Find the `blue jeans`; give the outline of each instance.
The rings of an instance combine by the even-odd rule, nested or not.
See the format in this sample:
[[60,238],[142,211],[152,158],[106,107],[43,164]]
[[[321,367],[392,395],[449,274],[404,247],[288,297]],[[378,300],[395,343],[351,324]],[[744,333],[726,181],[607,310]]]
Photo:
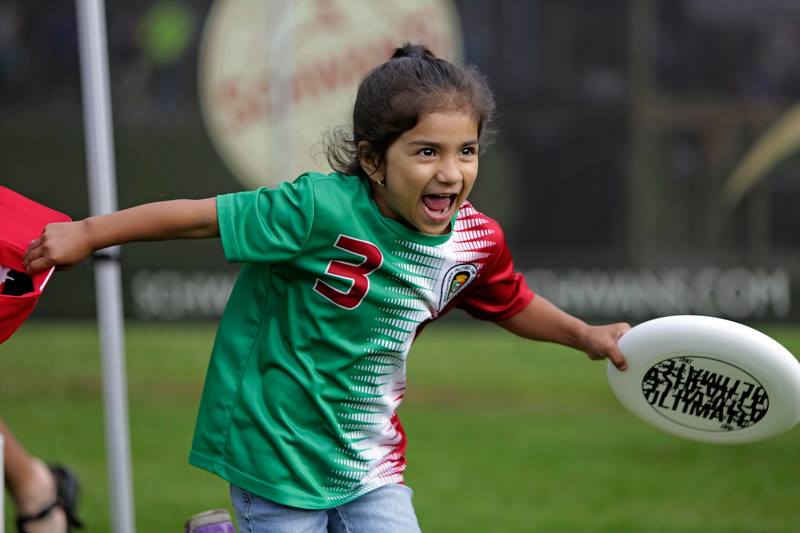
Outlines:
[[237,519],[239,531],[243,533],[412,533],[421,531],[411,502],[413,491],[404,485],[390,484],[371,491],[346,504],[329,509],[319,510],[307,510],[284,506],[258,497],[236,486],[231,485],[231,498]]

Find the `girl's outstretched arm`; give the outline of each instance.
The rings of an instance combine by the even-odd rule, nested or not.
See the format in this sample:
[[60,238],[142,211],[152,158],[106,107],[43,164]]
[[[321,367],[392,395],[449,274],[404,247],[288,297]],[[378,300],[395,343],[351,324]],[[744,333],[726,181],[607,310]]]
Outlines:
[[91,217],[74,222],[47,224],[39,238],[31,242],[23,258],[26,269],[31,274],[53,267],[66,268],[78,263],[96,250],[133,241],[149,241],[186,238],[205,238],[219,236],[215,198],[198,200],[178,200],[150,203],[104,215]]
[[525,309],[510,319],[499,321],[498,325],[522,337],[536,340],[553,342],[568,346],[584,352],[593,360],[608,358],[620,370],[627,368],[626,362],[617,345],[619,338],[631,328],[626,322],[599,326],[591,326],[560,309],[538,294]]

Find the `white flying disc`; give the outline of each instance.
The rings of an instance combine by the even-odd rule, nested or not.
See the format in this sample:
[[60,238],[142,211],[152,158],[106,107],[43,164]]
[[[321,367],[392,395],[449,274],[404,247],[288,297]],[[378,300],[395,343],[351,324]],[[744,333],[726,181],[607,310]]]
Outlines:
[[744,443],[765,439],[789,430],[800,421],[800,364],[792,354],[769,336],[736,322],[705,316],[669,316],[642,323],[624,334],[618,344],[628,363],[628,369],[623,373],[608,363],[608,378],[612,389],[621,403],[636,415],[662,430],[691,439],[715,443]]

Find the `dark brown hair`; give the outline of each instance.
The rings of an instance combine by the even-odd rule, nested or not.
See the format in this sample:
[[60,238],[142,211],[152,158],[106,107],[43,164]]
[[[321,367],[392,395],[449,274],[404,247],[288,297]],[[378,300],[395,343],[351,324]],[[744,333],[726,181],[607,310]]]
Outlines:
[[483,75],[473,66],[460,67],[436,56],[423,45],[406,44],[395,50],[390,60],[371,70],[360,84],[353,110],[352,127],[342,126],[330,132],[326,144],[328,161],[333,169],[344,174],[368,177],[360,163],[359,156],[366,155],[364,147],[359,151],[359,143],[366,141],[370,147],[365,150],[377,157],[377,163],[382,162],[387,149],[402,133],[415,127],[421,115],[436,111],[463,109],[475,115],[478,126],[479,142],[485,146],[491,133],[489,125],[495,109],[494,98]]

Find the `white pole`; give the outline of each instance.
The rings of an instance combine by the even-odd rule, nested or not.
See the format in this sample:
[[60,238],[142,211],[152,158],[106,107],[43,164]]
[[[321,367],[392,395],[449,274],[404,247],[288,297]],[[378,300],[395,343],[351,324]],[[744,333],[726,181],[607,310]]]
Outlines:
[[[98,322],[102,353],[107,457],[111,503],[112,530],[116,533],[134,533],[134,523],[126,380],[124,363],[122,298],[118,248],[112,247],[95,254],[95,270]],[[116,184],[111,113],[104,0],[76,0],[79,30],[84,121],[91,211],[93,215],[109,213],[116,210]]]

